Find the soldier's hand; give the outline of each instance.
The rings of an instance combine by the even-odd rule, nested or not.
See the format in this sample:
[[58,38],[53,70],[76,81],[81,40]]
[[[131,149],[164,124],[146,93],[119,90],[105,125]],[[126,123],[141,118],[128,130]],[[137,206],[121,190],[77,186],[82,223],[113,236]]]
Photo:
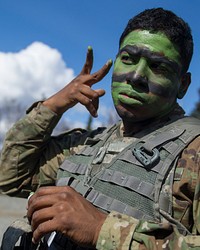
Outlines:
[[63,114],[64,112],[78,103],[80,103],[86,107],[92,116],[96,117],[98,108],[99,101],[99,97],[103,96],[106,92],[102,89],[95,90],[91,89],[92,85],[100,81],[109,71],[112,65],[112,60],[109,60],[101,69],[96,72],[91,74],[92,66],[93,68],[93,51],[91,47],[88,47],[87,58],[86,56],[86,61],[80,74],[68,84],[61,90],[42,103],[53,111],[58,114]]
[[47,187],[41,188],[29,199],[28,204],[28,210],[27,215],[31,223],[32,228],[33,232],[33,239],[35,243],[38,243],[41,238],[46,234],[55,231],[63,233],[67,237],[76,242],[78,245],[83,246],[95,247],[101,227],[105,220],[107,215],[96,208],[83,197],[73,189],[70,187],[66,186],[64,187]]

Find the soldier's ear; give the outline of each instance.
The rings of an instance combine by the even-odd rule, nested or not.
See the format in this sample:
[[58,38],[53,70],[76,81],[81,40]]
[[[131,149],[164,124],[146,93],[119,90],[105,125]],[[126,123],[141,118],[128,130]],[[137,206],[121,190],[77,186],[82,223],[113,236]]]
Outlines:
[[184,74],[181,78],[180,86],[178,92],[177,97],[178,99],[182,99],[186,93],[189,86],[191,82],[191,74],[192,73],[188,72]]

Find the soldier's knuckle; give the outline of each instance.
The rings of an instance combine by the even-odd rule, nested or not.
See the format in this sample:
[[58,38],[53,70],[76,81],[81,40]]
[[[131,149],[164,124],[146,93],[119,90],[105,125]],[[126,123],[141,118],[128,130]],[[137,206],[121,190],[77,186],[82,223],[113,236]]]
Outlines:
[[33,221],[37,221],[39,216],[39,213],[37,211],[33,213],[32,218]]
[[80,85],[79,84],[84,82],[85,80],[85,76],[83,75],[79,75],[76,80],[75,84],[78,84],[76,86]]
[[65,213],[66,208],[64,204],[62,202],[61,204],[59,204],[58,208],[58,212],[59,212],[61,216],[64,211]]
[[61,224],[64,225],[65,225],[69,224],[70,220],[70,218],[71,217],[67,216],[67,214],[62,214],[59,218]]
[[78,93],[77,92],[78,87],[77,86],[73,86],[75,87],[71,88],[69,92],[71,96],[74,96]]
[[39,224],[39,226],[37,228],[38,234],[41,235],[45,233],[45,225],[43,224]]
[[64,201],[67,200],[68,196],[68,193],[63,191],[63,192],[59,194],[59,199],[60,201]]
[[67,200],[70,196],[71,191],[70,187],[66,186],[65,188],[64,186],[61,193],[59,193],[60,200],[64,200],[63,201]]
[[71,189],[69,186],[64,186],[63,188],[63,192],[66,193],[70,193]]
[[99,98],[97,97],[99,96],[98,93],[94,92],[93,95],[93,99]]
[[91,100],[87,98],[84,98],[84,102],[86,106],[89,106],[91,104]]
[[36,195],[37,196],[41,196],[45,194],[47,187],[40,187],[37,192]]
[[32,210],[35,210],[37,206],[38,202],[38,198],[36,198],[32,200],[31,205]]

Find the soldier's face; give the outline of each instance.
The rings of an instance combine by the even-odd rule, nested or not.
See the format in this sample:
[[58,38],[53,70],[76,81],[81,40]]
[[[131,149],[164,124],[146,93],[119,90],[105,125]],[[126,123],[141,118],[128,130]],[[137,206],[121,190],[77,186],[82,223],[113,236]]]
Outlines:
[[181,82],[181,69],[182,69],[179,50],[162,32],[154,33],[144,30],[136,30],[138,31],[133,31],[127,35],[122,43],[118,54],[115,61],[112,79],[112,95],[115,107],[120,116],[124,119],[132,121],[140,121],[156,117],[161,117],[170,111],[175,105]]

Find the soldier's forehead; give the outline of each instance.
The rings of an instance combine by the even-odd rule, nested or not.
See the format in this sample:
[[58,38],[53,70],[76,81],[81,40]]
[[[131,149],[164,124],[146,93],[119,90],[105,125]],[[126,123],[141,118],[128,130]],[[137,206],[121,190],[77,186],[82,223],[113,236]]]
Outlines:
[[143,48],[147,50],[149,50],[153,53],[158,53],[178,63],[180,63],[180,54],[178,49],[176,45],[169,40],[169,39],[164,33],[160,32],[153,33],[147,30],[135,30],[131,32],[126,36],[121,44],[120,49],[121,49],[128,45],[131,46],[135,46]]

